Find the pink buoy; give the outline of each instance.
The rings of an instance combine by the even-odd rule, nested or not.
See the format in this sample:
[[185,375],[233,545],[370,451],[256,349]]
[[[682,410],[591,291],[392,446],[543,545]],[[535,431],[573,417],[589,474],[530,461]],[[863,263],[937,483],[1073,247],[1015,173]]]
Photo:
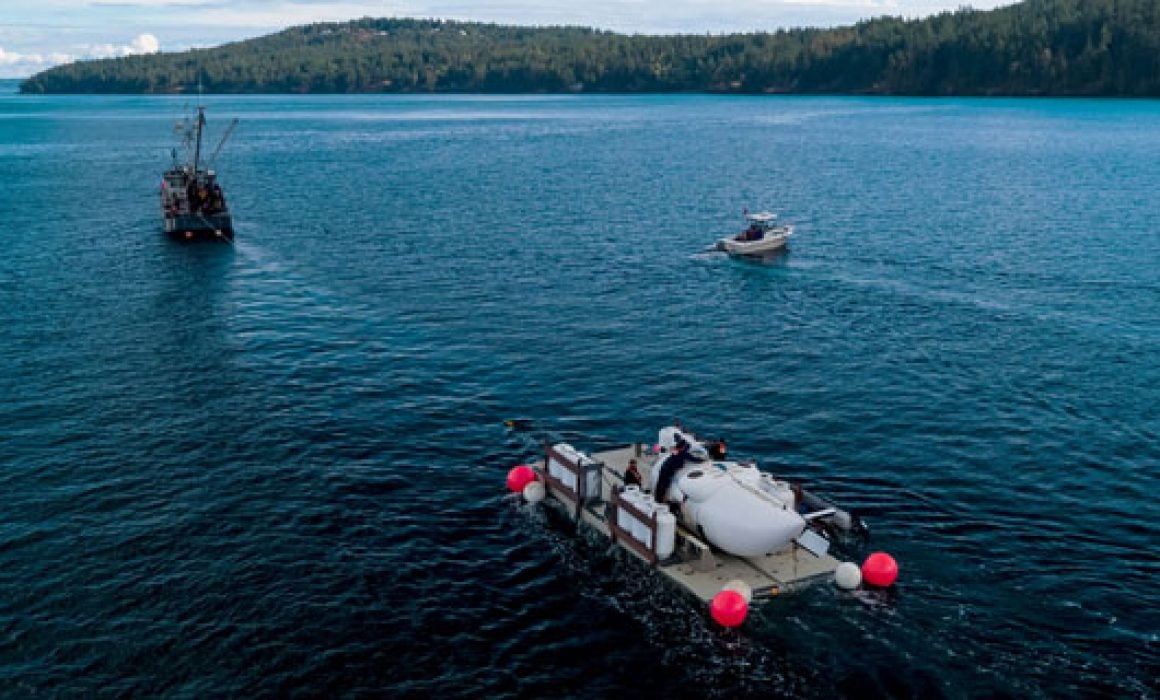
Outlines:
[[662,448],[660,444],[654,444],[653,449],[653,453],[655,454],[659,454],[662,450]]
[[509,471],[507,477],[507,486],[509,490],[515,493],[522,493],[526,485],[536,480],[536,473],[532,468],[526,465],[518,465]]
[[884,552],[874,552],[866,559],[861,568],[862,578],[867,584],[878,587],[889,587],[896,581],[898,574],[898,565],[892,556]]
[[731,628],[737,627],[743,623],[748,613],[748,604],[742,594],[735,590],[727,589],[721,591],[712,599],[710,607],[711,615],[716,622],[724,627]]

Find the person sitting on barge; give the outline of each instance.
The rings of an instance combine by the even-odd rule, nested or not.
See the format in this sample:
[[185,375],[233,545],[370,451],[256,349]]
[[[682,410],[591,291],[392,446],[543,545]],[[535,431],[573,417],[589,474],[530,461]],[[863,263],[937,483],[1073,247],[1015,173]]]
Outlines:
[[643,481],[637,465],[636,459],[630,459],[624,476],[624,486],[635,485],[639,487],[643,486]]

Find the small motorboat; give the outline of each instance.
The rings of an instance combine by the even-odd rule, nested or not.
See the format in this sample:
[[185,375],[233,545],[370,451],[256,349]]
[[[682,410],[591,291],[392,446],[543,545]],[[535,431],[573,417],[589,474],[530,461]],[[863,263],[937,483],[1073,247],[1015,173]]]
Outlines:
[[746,228],[738,234],[718,240],[715,248],[731,255],[750,256],[762,256],[778,252],[787,246],[789,237],[793,234],[793,226],[789,224],[778,224],[777,215],[771,212],[764,211],[751,214],[745,213]]

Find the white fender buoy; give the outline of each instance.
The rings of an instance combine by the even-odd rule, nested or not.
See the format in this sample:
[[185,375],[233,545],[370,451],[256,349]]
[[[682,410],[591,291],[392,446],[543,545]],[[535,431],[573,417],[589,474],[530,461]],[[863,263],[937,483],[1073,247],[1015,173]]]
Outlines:
[[740,593],[747,604],[751,602],[752,598],[752,588],[748,583],[740,579],[735,579],[726,583],[722,588],[723,591],[728,590]]
[[834,579],[837,586],[844,590],[852,590],[857,588],[860,584],[862,580],[862,574],[858,565],[852,562],[844,562],[839,564],[834,573]]
[[546,496],[546,490],[543,482],[537,480],[529,482],[525,485],[522,491],[523,498],[529,503],[535,504],[543,501]]

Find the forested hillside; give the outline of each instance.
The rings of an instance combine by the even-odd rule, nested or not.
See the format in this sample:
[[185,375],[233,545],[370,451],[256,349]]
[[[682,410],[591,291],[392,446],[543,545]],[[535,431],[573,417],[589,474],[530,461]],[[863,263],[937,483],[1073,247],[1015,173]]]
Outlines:
[[1057,95],[1160,96],[1160,0],[1030,0],[992,11],[961,10],[920,20],[882,18],[834,29],[802,29],[743,35],[630,36],[576,27],[518,27],[433,20],[371,19],[296,27],[272,35],[210,49],[81,62],[57,67],[27,79],[20,88],[27,93],[167,93],[195,90],[199,80],[206,92],[239,93],[264,92],[630,92],[839,93],[914,95]]

